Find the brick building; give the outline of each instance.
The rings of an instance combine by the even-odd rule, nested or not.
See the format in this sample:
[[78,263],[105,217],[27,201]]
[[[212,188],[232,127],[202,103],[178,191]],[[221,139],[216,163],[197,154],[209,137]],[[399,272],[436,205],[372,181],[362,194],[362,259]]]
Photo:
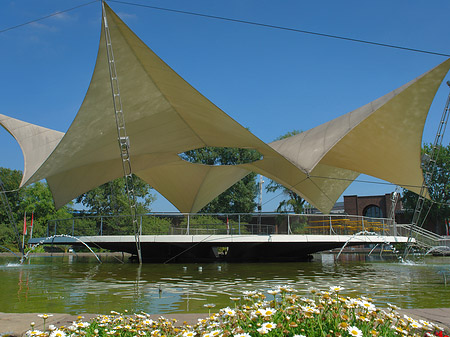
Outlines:
[[[360,196],[354,195],[348,196],[344,196],[344,209],[346,214],[351,215],[355,215],[373,217],[380,217],[387,218],[390,216],[392,207],[391,194],[384,194],[386,195],[370,196]],[[402,210],[402,206],[401,199],[396,203],[396,213]]]

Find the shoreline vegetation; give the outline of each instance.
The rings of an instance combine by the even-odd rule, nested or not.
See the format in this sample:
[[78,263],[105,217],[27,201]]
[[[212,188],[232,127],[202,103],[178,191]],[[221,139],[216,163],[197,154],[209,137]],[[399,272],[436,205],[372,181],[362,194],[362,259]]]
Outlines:
[[79,336],[98,337],[118,336],[123,337],[145,336],[188,337],[192,336],[201,337],[221,336],[248,337],[258,336],[321,337],[404,336],[436,336],[445,337],[449,333],[447,326],[423,319],[416,319],[402,311],[397,306],[387,303],[385,309],[377,308],[371,299],[366,297],[352,298],[344,295],[345,289],[339,286],[331,287],[327,290],[310,289],[310,297],[299,297],[295,290],[287,286],[280,286],[264,293],[257,291],[244,291],[241,297],[230,298],[235,304],[217,311],[214,304],[204,304],[210,313],[205,316],[192,314],[190,322],[183,322],[161,316],[157,318],[146,313],[112,312],[107,315],[90,315],[86,317],[80,316],[75,320],[63,326],[48,323],[53,315],[47,314],[36,315],[37,324],[33,322],[25,333],[28,337],[75,337]]

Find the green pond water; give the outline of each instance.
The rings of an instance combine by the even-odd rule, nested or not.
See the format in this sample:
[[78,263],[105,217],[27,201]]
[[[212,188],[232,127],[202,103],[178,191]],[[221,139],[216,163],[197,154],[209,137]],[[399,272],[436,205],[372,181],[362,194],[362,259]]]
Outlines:
[[428,257],[402,264],[393,258],[352,254],[342,255],[337,263],[333,254],[323,254],[315,256],[312,262],[235,264],[145,264],[121,263],[109,257],[100,265],[94,257],[69,256],[59,257],[32,257],[22,265],[18,264],[17,258],[0,256],[0,312],[69,313],[73,314],[94,313],[108,313],[112,310],[134,312],[143,311],[152,314],[189,313],[208,312],[203,304],[214,303],[217,309],[233,304],[229,297],[240,296],[244,290],[269,290],[279,285],[290,285],[302,295],[307,295],[311,286],[325,291],[331,286],[339,285],[345,288],[342,294],[352,296],[363,295],[374,299],[376,305],[385,306],[387,302],[406,308],[450,307],[450,280],[445,286],[443,272],[450,273],[450,257]]

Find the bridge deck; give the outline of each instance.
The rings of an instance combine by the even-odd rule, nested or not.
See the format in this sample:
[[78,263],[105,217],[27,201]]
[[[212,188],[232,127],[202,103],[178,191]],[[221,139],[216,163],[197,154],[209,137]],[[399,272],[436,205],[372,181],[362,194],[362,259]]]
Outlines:
[[[143,259],[152,262],[179,261],[213,261],[219,259],[224,259],[230,261],[262,261],[301,260],[307,258],[309,254],[341,247],[345,244],[349,246],[370,244],[397,243],[406,243],[408,238],[401,236],[356,235],[286,235],[279,234],[275,235],[140,235],[141,246]],[[59,236],[47,238],[37,238],[29,240],[29,244],[35,244],[40,242],[44,244],[67,245],[79,245],[83,242],[91,247],[99,247],[115,251],[122,251],[135,254],[135,238],[132,234],[126,236],[80,236],[76,238],[68,236]],[[219,252],[217,247],[225,247],[225,255],[223,249]]]

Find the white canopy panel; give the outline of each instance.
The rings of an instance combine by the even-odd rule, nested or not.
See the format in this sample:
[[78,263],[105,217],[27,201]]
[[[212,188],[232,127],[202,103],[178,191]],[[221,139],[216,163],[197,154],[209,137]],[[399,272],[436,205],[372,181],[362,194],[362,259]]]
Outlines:
[[[105,3],[107,21],[111,37],[130,147],[131,161],[134,173],[150,184],[183,212],[196,212],[221,193],[253,170],[290,188],[324,213],[328,212],[349,184],[362,172],[403,186],[421,186],[423,178],[420,166],[420,154],[422,131],[429,107],[439,86],[450,66],[449,60],[400,88],[365,106],[306,132],[267,145],[222,111],[181,78],[135,35]],[[22,186],[46,178],[58,208],[84,192],[123,175],[111,91],[103,26],[96,65],[88,91],[81,107],[66,134],[46,129],[44,138],[38,130],[43,128],[2,116],[1,123],[20,142],[26,163]],[[181,159],[177,154],[205,146],[255,149],[264,156],[261,160],[251,163],[229,166],[212,166],[189,163]],[[27,125],[29,131],[24,132],[14,125]]]

